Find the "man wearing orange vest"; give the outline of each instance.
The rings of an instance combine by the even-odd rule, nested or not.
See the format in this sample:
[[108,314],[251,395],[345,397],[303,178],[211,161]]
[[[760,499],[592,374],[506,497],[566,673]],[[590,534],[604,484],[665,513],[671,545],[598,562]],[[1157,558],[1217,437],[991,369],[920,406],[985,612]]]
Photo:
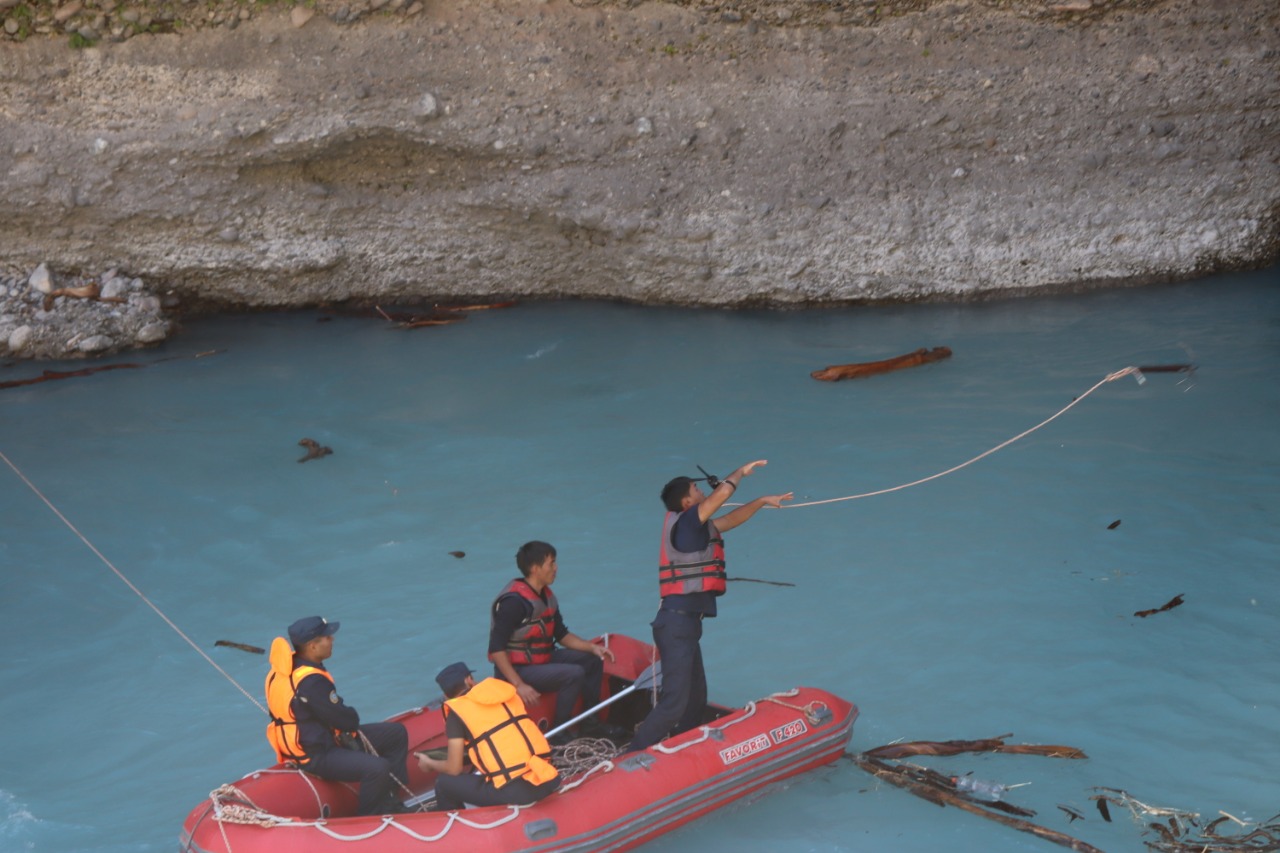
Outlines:
[[716,598],[726,592],[726,574],[722,534],[744,523],[763,507],[778,508],[792,493],[759,497],[717,518],[711,518],[733,494],[743,478],[768,461],[759,460],[744,465],[713,486],[709,495],[702,492],[695,479],[677,476],[665,485],[661,497],[666,510],[660,542],[659,567],[660,609],[651,625],[662,667],[662,683],[659,701],[636,730],[629,749],[639,750],[701,724],[707,697],[707,688],[700,647],[703,619],[717,616]]
[[[442,709],[446,718],[446,759],[436,759],[423,752],[415,753],[424,772],[437,772],[435,810],[444,811],[459,809],[466,805],[529,805],[551,794],[561,784],[558,772],[549,762],[550,746],[527,712],[512,683],[489,677],[476,684],[466,663],[458,662],[445,667],[435,678],[447,698]],[[464,772],[464,757],[477,772]]]
[[[281,761],[293,760],[308,772],[330,781],[359,782],[358,815],[397,813],[407,810],[397,797],[398,784],[406,781],[407,731],[400,723],[382,722],[361,725],[357,711],[344,703],[324,662],[332,655],[333,639],[340,623],[313,616],[297,620],[287,629],[294,653],[291,661],[278,665],[275,646],[272,651],[273,669],[265,682],[271,722],[267,734]],[[365,752],[361,740],[366,740],[375,753]],[[283,648],[283,638],[276,639]]]
[[[524,703],[533,704],[543,692],[557,692],[553,727],[570,720],[578,697],[583,695],[586,708],[600,702],[603,679],[603,658],[614,656],[605,646],[582,639],[568,630],[551,586],[558,572],[556,549],[547,542],[531,541],[521,546],[516,555],[516,563],[522,576],[511,581],[499,593],[492,604],[489,656],[495,667],[495,675],[511,683]],[[597,721],[596,730],[606,731]]]

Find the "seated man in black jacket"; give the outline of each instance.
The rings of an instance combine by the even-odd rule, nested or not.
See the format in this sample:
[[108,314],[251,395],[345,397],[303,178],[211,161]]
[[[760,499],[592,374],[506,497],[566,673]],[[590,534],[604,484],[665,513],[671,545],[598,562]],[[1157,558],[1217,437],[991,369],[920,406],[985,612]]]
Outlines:
[[[406,778],[407,730],[400,723],[380,722],[361,725],[357,711],[344,703],[324,662],[332,655],[334,635],[340,623],[328,623],[318,615],[297,620],[287,629],[294,651],[291,675],[285,680],[275,670],[267,679],[267,700],[274,723],[267,733],[281,760],[293,759],[308,772],[328,780],[360,783],[358,815],[397,813],[405,810],[397,794]],[[365,740],[374,752],[365,751]]]

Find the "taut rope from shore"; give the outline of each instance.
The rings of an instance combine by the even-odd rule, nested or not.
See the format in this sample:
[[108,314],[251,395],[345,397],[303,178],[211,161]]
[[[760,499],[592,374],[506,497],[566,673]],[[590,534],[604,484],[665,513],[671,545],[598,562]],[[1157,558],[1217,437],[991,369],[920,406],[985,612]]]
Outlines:
[[222,675],[266,715],[268,710],[228,673],[212,659],[107,558],[26,476],[1,450],[0,458],[95,555],[176,633],[216,670]]

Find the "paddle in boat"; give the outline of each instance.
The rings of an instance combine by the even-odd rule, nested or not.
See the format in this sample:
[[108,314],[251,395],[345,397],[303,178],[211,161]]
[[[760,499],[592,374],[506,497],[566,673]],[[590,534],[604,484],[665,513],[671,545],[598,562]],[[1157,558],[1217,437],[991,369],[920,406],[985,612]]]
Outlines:
[[[643,750],[599,760],[561,773],[565,780],[556,792],[529,807],[501,806],[356,817],[357,787],[323,780],[281,763],[218,788],[186,817],[180,837],[181,853],[363,853],[446,852],[483,850],[618,851],[630,849],[774,783],[837,760],[849,742],[859,709],[827,691],[801,687],[770,695],[737,708],[709,705],[702,725]],[[661,673],[652,646],[622,634],[603,637],[616,658],[605,662],[605,698],[609,724],[630,732],[652,707]],[[411,752],[443,749],[446,742],[441,700],[390,717],[407,727]],[[410,757],[408,805],[429,807],[436,774],[422,772]],[[545,695],[527,711],[545,732],[554,711],[554,695]],[[587,708],[579,717],[595,712],[598,706]]]

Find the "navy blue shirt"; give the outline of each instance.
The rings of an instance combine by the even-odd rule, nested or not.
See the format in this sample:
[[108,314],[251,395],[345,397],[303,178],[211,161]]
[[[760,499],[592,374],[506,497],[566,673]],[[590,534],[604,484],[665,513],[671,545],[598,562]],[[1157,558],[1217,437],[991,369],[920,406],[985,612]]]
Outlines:
[[[517,593],[513,592],[503,596],[495,603],[488,651],[490,655],[499,651],[505,651],[512,635],[532,613],[532,604]],[[553,638],[559,642],[569,632],[563,620],[562,613],[557,609],[554,619]],[[539,594],[545,604],[547,600],[546,588]]]
[[[702,522],[696,505],[681,513],[672,528],[669,546],[686,553],[701,551],[708,547],[711,537],[709,522]],[[661,599],[660,609],[702,614],[704,617],[711,618],[717,616],[716,595],[706,592],[669,595]]]
[[[332,730],[353,731],[359,729],[359,716],[355,709],[347,706],[336,693],[335,685],[319,673],[312,673],[302,679],[298,685],[293,702],[293,709],[297,722],[300,743],[309,754],[327,751],[334,746]],[[324,670],[324,665],[295,656],[294,664],[295,668],[306,665]]]

